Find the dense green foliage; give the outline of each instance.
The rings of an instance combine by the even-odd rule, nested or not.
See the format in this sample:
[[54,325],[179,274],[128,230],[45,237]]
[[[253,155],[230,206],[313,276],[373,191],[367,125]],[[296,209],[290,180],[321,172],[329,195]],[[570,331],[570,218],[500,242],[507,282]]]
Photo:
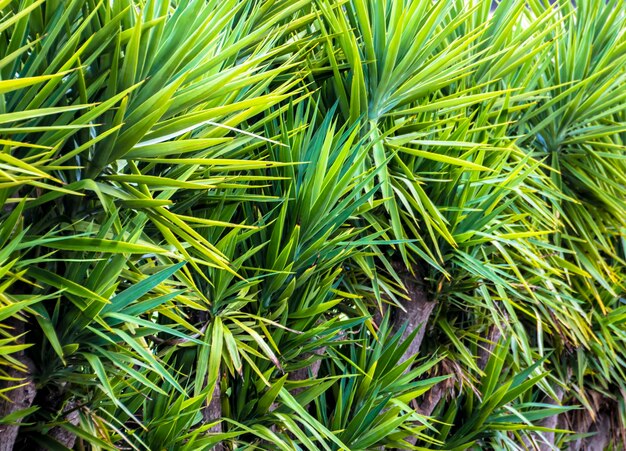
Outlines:
[[[621,0],[558,0],[504,0],[493,10],[487,0],[0,0],[0,295],[0,394],[5,426],[21,422],[15,448],[195,450],[219,446],[229,449],[486,449],[563,448],[576,441],[577,414],[594,419],[610,411],[615,441],[626,420],[626,3]],[[415,285],[434,309],[421,327],[405,331],[403,309],[415,299]],[[29,383],[37,392],[20,410],[8,407]],[[405,355],[417,333],[425,335],[418,354]]]

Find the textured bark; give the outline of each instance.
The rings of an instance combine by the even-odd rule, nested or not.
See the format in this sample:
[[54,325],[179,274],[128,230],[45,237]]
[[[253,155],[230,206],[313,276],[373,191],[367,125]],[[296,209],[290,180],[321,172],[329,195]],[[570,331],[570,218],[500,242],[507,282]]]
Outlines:
[[[595,433],[589,438],[580,438],[570,442],[567,449],[571,451],[603,451],[609,449],[619,450],[626,449],[624,442],[620,442],[616,435],[621,429],[619,422],[619,413],[615,402],[606,398],[595,392],[589,392],[588,396],[594,408],[595,413],[585,410],[579,410],[552,416],[543,420],[539,425],[548,428],[569,430],[579,434]],[[540,451],[558,449],[553,432],[533,433],[533,438]],[[565,392],[560,388],[556,388],[557,400],[549,398],[544,399],[544,403],[560,405]],[[530,440],[526,440],[525,444],[530,449],[536,449],[531,446]],[[614,444],[610,447],[612,439]]]
[[[221,374],[220,370],[214,388],[210,403],[202,408],[203,423],[211,423],[219,420],[222,416]],[[202,326],[198,326],[200,334],[196,334],[191,337],[197,338],[203,335],[210,324],[211,317],[208,311],[194,310],[190,317],[193,323]],[[207,431],[211,433],[219,433],[223,432],[221,420]],[[163,341],[169,345],[177,345],[189,339],[175,339]],[[212,448],[216,451],[222,451],[226,449],[222,443],[219,443]]]
[[[539,451],[548,451],[555,448],[555,436],[554,432],[538,432],[534,434],[535,440],[539,446]],[[542,420],[539,425],[547,428],[554,429],[558,428],[559,418],[562,415],[553,415]],[[544,403],[556,405],[560,405],[562,401],[564,393],[560,387],[555,387],[555,393],[557,396],[556,400],[546,396],[543,401]]]
[[417,410],[420,414],[427,416],[431,415],[435,408],[444,396],[449,390],[449,387],[446,386],[446,381],[442,381],[431,388],[426,394],[423,401],[420,405]]
[[[222,417],[221,396],[221,392],[220,381],[218,380],[215,385],[215,386],[210,403],[202,409],[203,419],[205,423],[210,423],[218,420]],[[210,428],[208,432],[215,433],[219,433],[223,432],[221,422]],[[223,444],[219,443],[213,449],[217,451],[221,451],[225,449]]]
[[416,336],[403,355],[400,361],[402,363],[412,356],[418,353],[425,335],[428,322],[436,304],[435,302],[430,302],[426,293],[421,273],[416,270],[414,275],[406,267],[403,262],[393,262],[392,265],[400,278],[407,292],[409,299],[404,299],[400,301],[404,312],[396,310],[392,318],[392,327],[396,331],[406,323],[408,324],[402,335],[402,339],[406,340],[409,335],[416,329],[418,329]]
[[[77,438],[76,435],[60,426],[56,426],[49,431],[48,436],[69,449],[73,449]],[[79,423],[79,412],[77,408],[77,402],[73,400],[68,402],[64,410],[64,417],[67,422],[76,427]],[[40,447],[35,449],[38,451],[46,451],[48,448]]]
[[421,403],[417,408],[417,412],[426,416],[430,416],[441,400],[445,397],[453,396],[454,391],[458,381],[462,379],[462,370],[458,364],[446,358],[439,364],[434,373],[430,375],[432,377],[444,375],[455,375],[440,382],[431,388],[425,395]]
[[[205,407],[203,409],[203,419],[205,423],[213,422],[217,420],[222,417],[221,400],[221,392],[219,380],[215,385],[210,403]],[[210,429],[213,432],[221,432],[221,425],[217,425]]]
[[592,411],[586,410],[573,411],[559,417],[558,428],[569,430],[579,434],[586,433],[594,433],[592,437],[578,439],[570,442],[568,449],[572,451],[578,451],[582,450],[589,451],[620,450],[626,449],[625,432],[621,424],[618,403],[604,396],[600,392],[588,391],[586,395],[592,406]]
[[[421,347],[431,315],[437,303],[429,301],[424,285],[422,274],[417,267],[410,271],[402,261],[395,261],[391,264],[405,287],[409,299],[401,299],[400,304],[403,310],[394,309],[392,316],[392,328],[395,332],[406,324],[400,340],[405,341],[417,329],[418,331],[398,363],[402,363],[418,353]],[[447,388],[439,384],[430,390],[427,396],[427,400],[432,401],[433,405],[427,407],[432,411]],[[417,437],[407,437],[406,441],[412,445],[416,445]],[[422,413],[418,406],[418,412]]]
[[606,413],[601,413],[593,424],[589,431],[595,433],[595,435],[586,439],[584,442],[583,449],[590,451],[603,451],[608,448],[612,435],[612,421],[610,416]]
[[[35,399],[36,392],[36,388],[32,377],[35,370],[33,362],[27,357],[23,351],[21,351],[11,355],[24,365],[25,370],[20,370],[13,368],[6,370],[10,378],[22,379],[19,381],[0,381],[0,388],[5,389],[9,387],[18,387],[3,393],[10,400],[0,399],[0,419],[6,416],[16,412],[30,407]],[[18,435],[19,429],[19,424],[12,425],[0,424],[0,451],[10,451],[14,449],[14,445]],[[5,325],[12,328],[11,333],[15,336],[23,334],[25,328],[23,322],[13,318],[6,321]],[[22,336],[17,343],[25,343]]]
[[501,337],[501,332],[499,328],[495,325],[491,325],[486,338],[489,341],[483,347],[479,349],[478,354],[478,365],[481,370],[485,368],[492,353],[496,345]]
[[[321,364],[321,360],[316,360],[308,366],[294,371],[289,374],[289,380],[294,381],[303,381],[307,380],[311,378],[316,379],[318,375]],[[326,351],[326,347],[322,347],[312,352],[317,355],[323,355]],[[292,394],[296,395],[304,390],[304,388],[296,388],[292,390]]]
[[[558,426],[560,429],[569,430],[575,432],[587,432],[593,423],[591,415],[586,411],[574,411],[560,416],[558,422]],[[582,449],[583,439],[577,439],[570,442],[567,449],[571,451],[577,451]]]

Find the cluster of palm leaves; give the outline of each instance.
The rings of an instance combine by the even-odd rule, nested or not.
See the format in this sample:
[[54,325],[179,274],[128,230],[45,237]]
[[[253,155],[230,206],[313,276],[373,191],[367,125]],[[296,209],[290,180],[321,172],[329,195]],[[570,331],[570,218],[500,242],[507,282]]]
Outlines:
[[457,0],[0,0],[0,449],[188,450],[207,449],[355,450],[378,449],[598,449],[624,446],[626,417],[626,5],[623,1]]

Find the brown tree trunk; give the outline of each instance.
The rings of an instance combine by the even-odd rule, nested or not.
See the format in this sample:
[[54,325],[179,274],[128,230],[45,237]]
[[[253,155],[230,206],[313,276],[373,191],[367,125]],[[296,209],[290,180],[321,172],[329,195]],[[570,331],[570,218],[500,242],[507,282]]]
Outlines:
[[[23,367],[19,369],[15,368],[7,368],[7,377],[18,379],[17,381],[0,381],[0,388],[5,389],[11,387],[16,387],[11,390],[2,393],[9,399],[0,399],[0,420],[6,416],[27,408],[31,407],[36,394],[36,388],[32,378],[35,371],[33,362],[25,355],[23,350],[11,355],[22,363]],[[19,424],[22,419],[18,419],[14,424],[0,424],[0,451],[12,451],[19,432]],[[22,335],[25,330],[24,322],[15,318],[11,318],[4,323],[11,329],[10,333],[15,336]],[[17,342],[23,345],[24,341],[24,337],[20,337]]]
[[[316,379],[320,369],[321,365],[321,360],[315,360],[312,364],[308,366],[294,371],[289,374],[289,380],[294,381],[303,381],[307,380],[311,378]],[[326,347],[322,347],[312,352],[317,355],[323,355],[326,351]],[[296,388],[292,390],[292,394],[296,395],[304,390],[303,388]]]
[[[220,419],[222,417],[221,396],[221,391],[220,380],[218,379],[215,385],[210,403],[202,410],[204,423],[210,423]],[[221,422],[209,429],[209,432],[214,433],[220,433],[223,431]],[[218,443],[213,449],[217,451],[221,451],[225,449],[222,443]]]
[[484,370],[493,351],[496,345],[499,341],[501,337],[501,333],[500,329],[494,324],[490,326],[486,339],[489,341],[484,347],[480,348],[478,352],[478,365],[481,370]]
[[[75,434],[60,426],[56,426],[49,431],[48,436],[56,441],[68,449],[73,449],[77,439]],[[74,426],[78,426],[79,422],[79,412],[77,408],[78,404],[75,400],[71,400],[67,404],[63,411],[65,421],[66,421]],[[47,448],[41,447],[35,449],[38,451],[47,451]]]
[[426,416],[430,416],[438,404],[445,395],[451,388],[447,382],[448,381],[442,381],[431,388],[426,394],[425,398],[419,406],[417,410],[419,414]]
[[[595,435],[586,439],[584,442],[584,449],[588,451],[603,451],[608,448],[612,435],[613,430],[611,417],[606,413],[603,412],[597,416],[596,420],[588,432],[595,432]],[[616,444],[612,449],[618,449]]]
[[437,303],[429,301],[424,285],[423,276],[419,270],[414,270],[414,274],[400,261],[396,261],[391,264],[400,278],[407,292],[409,299],[404,299],[400,301],[402,308],[405,312],[396,311],[392,318],[392,326],[394,330],[399,330],[406,322],[407,326],[402,335],[402,340],[406,340],[409,335],[418,328],[417,334],[403,355],[400,362],[403,362],[412,356],[418,353],[424,338],[430,317]]
[[[406,324],[407,326],[403,331],[401,339],[406,340],[416,330],[418,331],[398,363],[402,363],[418,353],[426,333],[427,327],[436,303],[429,300],[424,286],[423,275],[417,267],[410,271],[402,261],[396,261],[391,264],[400,278],[409,298],[401,300],[401,306],[404,311],[396,310],[392,316],[392,327],[395,332]],[[420,406],[416,409],[421,413],[423,408],[427,409],[429,415],[442,397],[447,388],[443,385],[439,384],[430,390],[426,401],[433,404],[426,406]],[[412,445],[416,445],[417,437],[409,437],[405,440]]]
[[[534,434],[537,443],[538,443],[540,451],[548,451],[554,449],[555,445],[555,436],[554,432],[539,432]],[[560,415],[554,415],[544,419],[540,422],[540,426],[552,429],[557,429]],[[546,397],[543,402],[549,404],[560,405],[563,399],[564,391],[560,387],[556,387],[555,392],[557,396],[557,399],[553,399],[549,397]]]
[[621,423],[618,404],[615,400],[609,399],[602,394],[594,391],[588,391],[586,395],[592,406],[592,412],[586,409],[573,411],[560,415],[558,423],[558,428],[572,431],[577,434],[594,433],[593,437],[579,438],[570,442],[568,449],[572,451],[603,451],[607,449],[619,450],[626,449],[626,444],[623,427]]

